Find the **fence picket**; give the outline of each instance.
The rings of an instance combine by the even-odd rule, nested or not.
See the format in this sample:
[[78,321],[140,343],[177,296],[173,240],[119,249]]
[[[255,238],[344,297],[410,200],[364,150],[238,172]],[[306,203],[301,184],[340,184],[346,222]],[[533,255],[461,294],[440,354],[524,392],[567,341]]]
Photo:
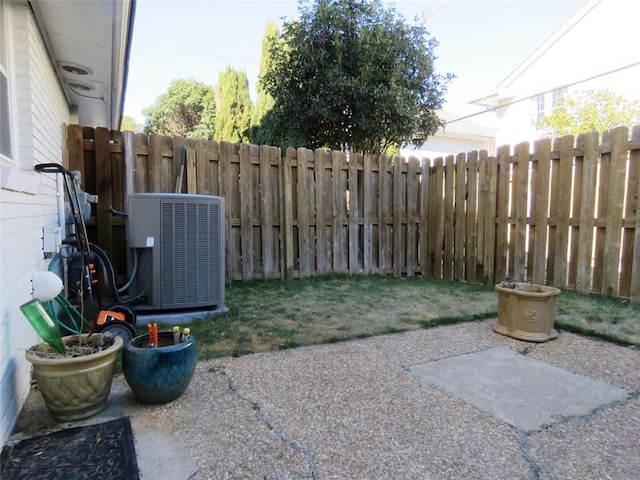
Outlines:
[[538,159],[535,163],[535,185],[533,193],[534,202],[532,213],[534,219],[532,232],[529,233],[533,239],[533,265],[530,277],[534,283],[545,284],[545,276],[547,253],[547,242],[549,210],[550,186],[548,181],[550,173],[551,157],[551,139],[540,139],[534,143],[534,156]]
[[434,233],[431,237],[433,241],[431,245],[431,249],[433,258],[433,267],[432,269],[434,278],[442,278],[443,272],[443,248],[445,231],[444,224],[444,165],[444,160],[441,156],[434,160],[435,173],[433,177],[433,188],[429,188],[433,195],[430,198],[430,218],[433,218],[433,224],[430,220],[430,227]]
[[294,256],[293,233],[293,189],[292,180],[293,176],[292,167],[293,161],[296,156],[296,150],[290,146],[286,151],[282,166],[283,184],[283,200],[284,236],[285,251],[284,260],[284,279],[289,280],[294,278]]
[[603,275],[603,283],[601,289],[602,294],[608,296],[614,296],[618,294],[620,262],[622,223],[622,217],[624,202],[624,195],[626,188],[620,188],[625,185],[627,146],[628,131],[627,127],[618,127],[610,130],[611,152],[610,158],[611,164],[608,179],[609,198],[607,203],[604,254],[605,259]]
[[513,276],[513,272],[508,270],[507,265],[509,249],[507,239],[509,227],[509,208],[510,204],[509,191],[509,184],[511,172],[510,147],[506,145],[498,148],[496,190],[496,216],[495,239],[495,277],[497,281],[502,281],[508,274]]
[[598,135],[595,131],[591,133],[579,135],[576,144],[577,149],[582,149],[582,181],[581,194],[582,192],[579,226],[576,280],[576,288],[580,293],[591,293],[592,262],[592,253],[594,241],[594,220],[596,196],[593,194],[596,190],[598,143]]
[[429,176],[430,178],[430,160],[425,158],[421,163],[420,186],[419,223],[418,230],[419,240],[418,253],[420,268],[420,272],[424,279],[432,277],[432,265],[430,261],[431,256],[429,247],[430,235],[429,230],[430,186]]
[[454,280],[454,257],[455,235],[455,155],[448,155],[445,160],[444,204],[444,238],[443,251],[443,278],[446,280]]
[[[633,235],[632,258],[627,262],[631,264],[630,278],[629,297],[632,302],[636,303],[640,303],[640,149],[637,147],[630,151],[630,182],[628,196],[630,197],[635,196],[635,203],[630,203],[630,207],[626,212],[626,216],[632,220]],[[637,146],[640,139],[640,126],[633,126],[631,139]],[[632,238],[629,238],[630,243]]]
[[390,171],[389,156],[381,155],[379,159],[379,205],[378,209],[379,217],[378,223],[379,237],[379,274],[384,275],[392,273],[391,264],[392,266],[392,229],[391,225],[393,220],[391,216],[392,208],[392,175]]
[[325,158],[325,151],[322,149],[316,149],[314,153],[315,161],[314,169],[315,183],[315,196],[316,252],[316,270],[318,275],[323,275],[331,271],[331,265],[329,253],[330,249],[330,243],[327,237],[327,203],[325,200],[325,193],[327,188]]
[[465,280],[469,282],[476,282],[476,278],[477,252],[476,248],[477,240],[477,198],[478,172],[478,151],[473,151],[468,153],[467,158],[468,162],[467,177],[466,224],[466,230],[465,235],[466,239],[465,248],[465,273],[466,271]]
[[466,154],[460,153],[455,156],[455,184],[454,227],[454,270],[453,268],[454,280],[460,281],[465,279],[464,271],[465,263],[464,258],[466,237],[465,236],[466,231],[465,212],[465,198],[467,194],[466,187],[467,183],[466,174]]
[[486,165],[486,171],[485,182],[482,187],[484,197],[483,204],[485,205],[484,212],[484,224],[479,224],[483,229],[483,254],[482,258],[483,270],[482,279],[485,284],[491,284],[496,282],[495,268],[496,256],[496,206],[498,178],[498,162],[494,159],[489,160],[487,151],[480,151],[480,161]]
[[374,248],[375,250],[374,237],[375,201],[377,192],[374,186],[373,164],[376,157],[367,153],[363,159],[363,217],[363,274],[368,275],[374,273],[375,269],[374,256]]
[[560,157],[558,162],[557,179],[555,183],[557,185],[556,204],[555,240],[554,273],[550,281],[551,285],[561,287],[566,285],[567,279],[567,262],[568,240],[570,224],[569,224],[571,200],[571,189],[565,186],[571,184],[571,179],[573,155],[573,146],[574,140],[572,135],[560,137],[559,142]]
[[359,260],[358,259],[360,249],[359,230],[359,219],[360,215],[359,202],[358,162],[362,159],[362,154],[352,154],[348,160],[348,189],[349,195],[348,200],[349,204],[348,225],[348,232],[349,238],[348,245],[348,267],[350,275],[354,275],[360,272]]
[[413,277],[418,267],[417,234],[416,228],[418,211],[419,193],[419,181],[418,174],[420,167],[419,160],[415,157],[410,157],[408,161],[407,168],[406,195],[406,216],[407,220],[406,233],[406,276]]
[[297,180],[298,184],[297,207],[298,244],[299,256],[299,274],[300,278],[305,278],[311,276],[310,253],[310,232],[309,213],[307,199],[308,192],[306,188],[308,182],[307,178],[309,169],[307,159],[307,155],[312,152],[303,148],[299,148],[297,154]]
[[512,194],[512,200],[514,203],[512,211],[513,225],[513,241],[510,250],[510,270],[514,279],[522,280],[526,278],[525,273],[526,259],[525,254],[526,250],[527,220],[527,214],[529,158],[529,142],[524,142],[517,145],[515,149],[515,161],[513,165]]

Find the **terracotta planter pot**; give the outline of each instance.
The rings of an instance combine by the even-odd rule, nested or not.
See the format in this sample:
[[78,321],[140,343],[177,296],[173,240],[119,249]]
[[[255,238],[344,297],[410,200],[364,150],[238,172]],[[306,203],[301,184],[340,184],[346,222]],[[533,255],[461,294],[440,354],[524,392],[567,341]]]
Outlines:
[[[106,349],[96,353],[77,357],[44,358],[36,354],[33,347],[26,351],[26,358],[33,366],[33,372],[46,406],[59,421],[73,421],[89,417],[98,413],[105,408],[107,398],[111,390],[114,368],[118,352],[123,343],[122,337],[114,337],[114,343]],[[77,335],[62,338],[64,346],[77,339]],[[83,340],[90,335],[82,334]]]
[[558,288],[523,282],[516,282],[518,288],[514,289],[496,285],[495,289],[498,295],[498,322],[492,327],[495,332],[521,340],[533,342],[542,342],[557,338],[557,332],[554,328],[555,314],[555,299],[561,292]]
[[159,346],[155,347],[149,347],[147,334],[136,337],[124,347],[122,366],[125,379],[137,399],[145,403],[156,404],[171,402],[183,394],[190,382],[195,371],[197,360],[197,350],[195,337],[189,335],[186,341],[173,345],[173,332],[159,332],[158,340]]

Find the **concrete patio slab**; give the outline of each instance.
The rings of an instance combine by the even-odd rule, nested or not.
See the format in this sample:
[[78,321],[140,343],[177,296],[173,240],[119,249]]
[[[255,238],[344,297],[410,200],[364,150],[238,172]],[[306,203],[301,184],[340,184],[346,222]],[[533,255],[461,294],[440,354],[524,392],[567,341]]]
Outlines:
[[497,347],[411,366],[410,371],[424,380],[443,388],[457,397],[526,433],[536,431],[545,426],[560,422],[568,418],[586,415],[598,408],[616,402],[627,400],[629,396],[625,390],[588,377],[570,372],[541,361],[533,359],[504,347]]

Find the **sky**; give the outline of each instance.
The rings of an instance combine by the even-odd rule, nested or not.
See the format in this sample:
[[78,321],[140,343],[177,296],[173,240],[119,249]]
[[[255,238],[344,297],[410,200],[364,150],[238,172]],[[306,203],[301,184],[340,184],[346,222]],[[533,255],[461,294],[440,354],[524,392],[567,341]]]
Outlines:
[[[250,93],[254,101],[264,30],[268,22],[282,23],[283,18],[294,19],[298,16],[298,1],[292,0],[137,0],[125,102],[124,114],[133,117],[139,124],[144,122],[143,110],[153,104],[159,96],[166,92],[172,80],[191,79],[213,86],[217,86],[219,73],[229,66],[246,71],[249,81]],[[453,73],[456,77],[449,85],[444,108],[461,116],[476,111],[477,107],[468,106],[469,101],[486,95],[557,29],[585,4],[587,0],[398,0],[394,1],[382,0],[385,5],[392,6],[412,24],[416,17],[425,18],[428,33],[437,40],[435,70],[437,74]]]

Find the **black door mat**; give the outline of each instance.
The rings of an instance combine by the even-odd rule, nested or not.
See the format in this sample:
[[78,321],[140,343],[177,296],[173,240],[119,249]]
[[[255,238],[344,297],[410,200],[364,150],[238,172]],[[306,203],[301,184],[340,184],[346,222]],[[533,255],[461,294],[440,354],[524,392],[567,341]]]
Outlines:
[[3,447],[0,459],[0,477],[4,480],[57,480],[61,479],[88,480],[139,480],[139,471],[137,465],[133,435],[129,418],[126,417],[104,423],[72,428],[22,440],[15,444]]

